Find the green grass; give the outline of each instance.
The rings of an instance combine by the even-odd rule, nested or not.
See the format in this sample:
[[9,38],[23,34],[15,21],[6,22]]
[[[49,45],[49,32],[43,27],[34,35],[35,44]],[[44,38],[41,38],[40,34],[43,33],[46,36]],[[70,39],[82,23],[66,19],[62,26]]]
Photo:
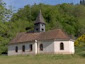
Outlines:
[[80,56],[80,55],[75,54],[73,55],[29,55],[21,56],[23,55],[15,56],[0,56],[0,64],[85,64],[85,57]]

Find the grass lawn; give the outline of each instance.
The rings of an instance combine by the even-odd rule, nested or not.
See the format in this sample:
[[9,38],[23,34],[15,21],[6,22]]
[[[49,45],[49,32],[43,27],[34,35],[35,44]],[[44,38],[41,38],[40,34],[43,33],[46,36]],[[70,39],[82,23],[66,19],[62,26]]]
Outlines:
[[29,55],[21,56],[23,55],[15,56],[0,56],[0,64],[85,64],[85,57],[77,55],[77,54],[73,55]]

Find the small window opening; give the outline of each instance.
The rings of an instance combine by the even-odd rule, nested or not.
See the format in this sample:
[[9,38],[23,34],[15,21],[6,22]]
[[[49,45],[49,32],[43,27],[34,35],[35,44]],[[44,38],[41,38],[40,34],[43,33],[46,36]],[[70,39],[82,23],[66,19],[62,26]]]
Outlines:
[[40,44],[40,50],[43,51],[43,44]]
[[15,52],[18,52],[18,47],[16,45],[15,50]]
[[30,49],[31,52],[33,50],[32,45],[31,43],[29,47]]
[[37,27],[36,31],[40,30],[38,29]]
[[60,43],[60,50],[64,50],[64,44],[62,43]]
[[22,52],[25,52],[25,45],[23,45],[22,48]]
[[44,29],[41,30],[44,31]]

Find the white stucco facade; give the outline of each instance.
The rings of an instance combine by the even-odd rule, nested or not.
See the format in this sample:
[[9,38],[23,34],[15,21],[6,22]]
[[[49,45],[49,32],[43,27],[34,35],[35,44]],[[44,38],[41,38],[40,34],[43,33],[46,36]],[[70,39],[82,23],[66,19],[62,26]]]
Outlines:
[[[27,54],[74,54],[75,51],[74,46],[74,42],[70,40],[70,41],[59,41],[55,40],[54,42],[54,40],[40,41],[35,40],[35,42],[29,42],[17,44],[12,44],[8,46],[8,55],[17,55],[22,54],[20,55]],[[60,50],[60,43],[62,42],[64,45],[64,50]],[[43,44],[43,49],[41,52],[40,48],[40,44]],[[25,52],[22,51],[22,47],[24,44],[25,48]],[[30,49],[29,45],[32,44],[32,51],[30,51]],[[18,48],[18,52],[15,51],[15,47],[17,46]]]
[[[74,42],[71,40],[67,41],[54,41],[54,50],[55,54],[74,54],[75,52],[74,46]],[[64,45],[64,50],[60,50],[60,43],[63,43]]]
[[[32,42],[30,43],[26,43],[18,44],[13,44],[8,46],[8,55],[14,55],[25,54],[34,54],[36,52],[34,51],[35,49],[31,50],[33,51],[30,51],[29,46],[31,43],[33,45],[33,48],[35,48],[35,44]],[[25,52],[22,52],[22,48],[23,44],[25,47]],[[18,48],[18,52],[15,51],[15,47],[17,46]],[[30,53],[28,53],[28,52],[29,52]]]

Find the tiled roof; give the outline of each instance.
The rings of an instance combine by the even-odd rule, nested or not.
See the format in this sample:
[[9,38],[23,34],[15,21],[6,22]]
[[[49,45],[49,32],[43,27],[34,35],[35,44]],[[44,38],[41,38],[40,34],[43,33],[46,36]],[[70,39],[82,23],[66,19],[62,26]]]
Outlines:
[[71,38],[60,29],[53,29],[55,30],[51,30],[46,32],[34,33],[25,33],[27,32],[20,33],[17,35],[16,36],[10,43],[10,44],[21,43],[32,41],[39,40],[39,41],[44,40],[50,40],[54,39],[52,40],[56,39],[65,40],[69,40]]

